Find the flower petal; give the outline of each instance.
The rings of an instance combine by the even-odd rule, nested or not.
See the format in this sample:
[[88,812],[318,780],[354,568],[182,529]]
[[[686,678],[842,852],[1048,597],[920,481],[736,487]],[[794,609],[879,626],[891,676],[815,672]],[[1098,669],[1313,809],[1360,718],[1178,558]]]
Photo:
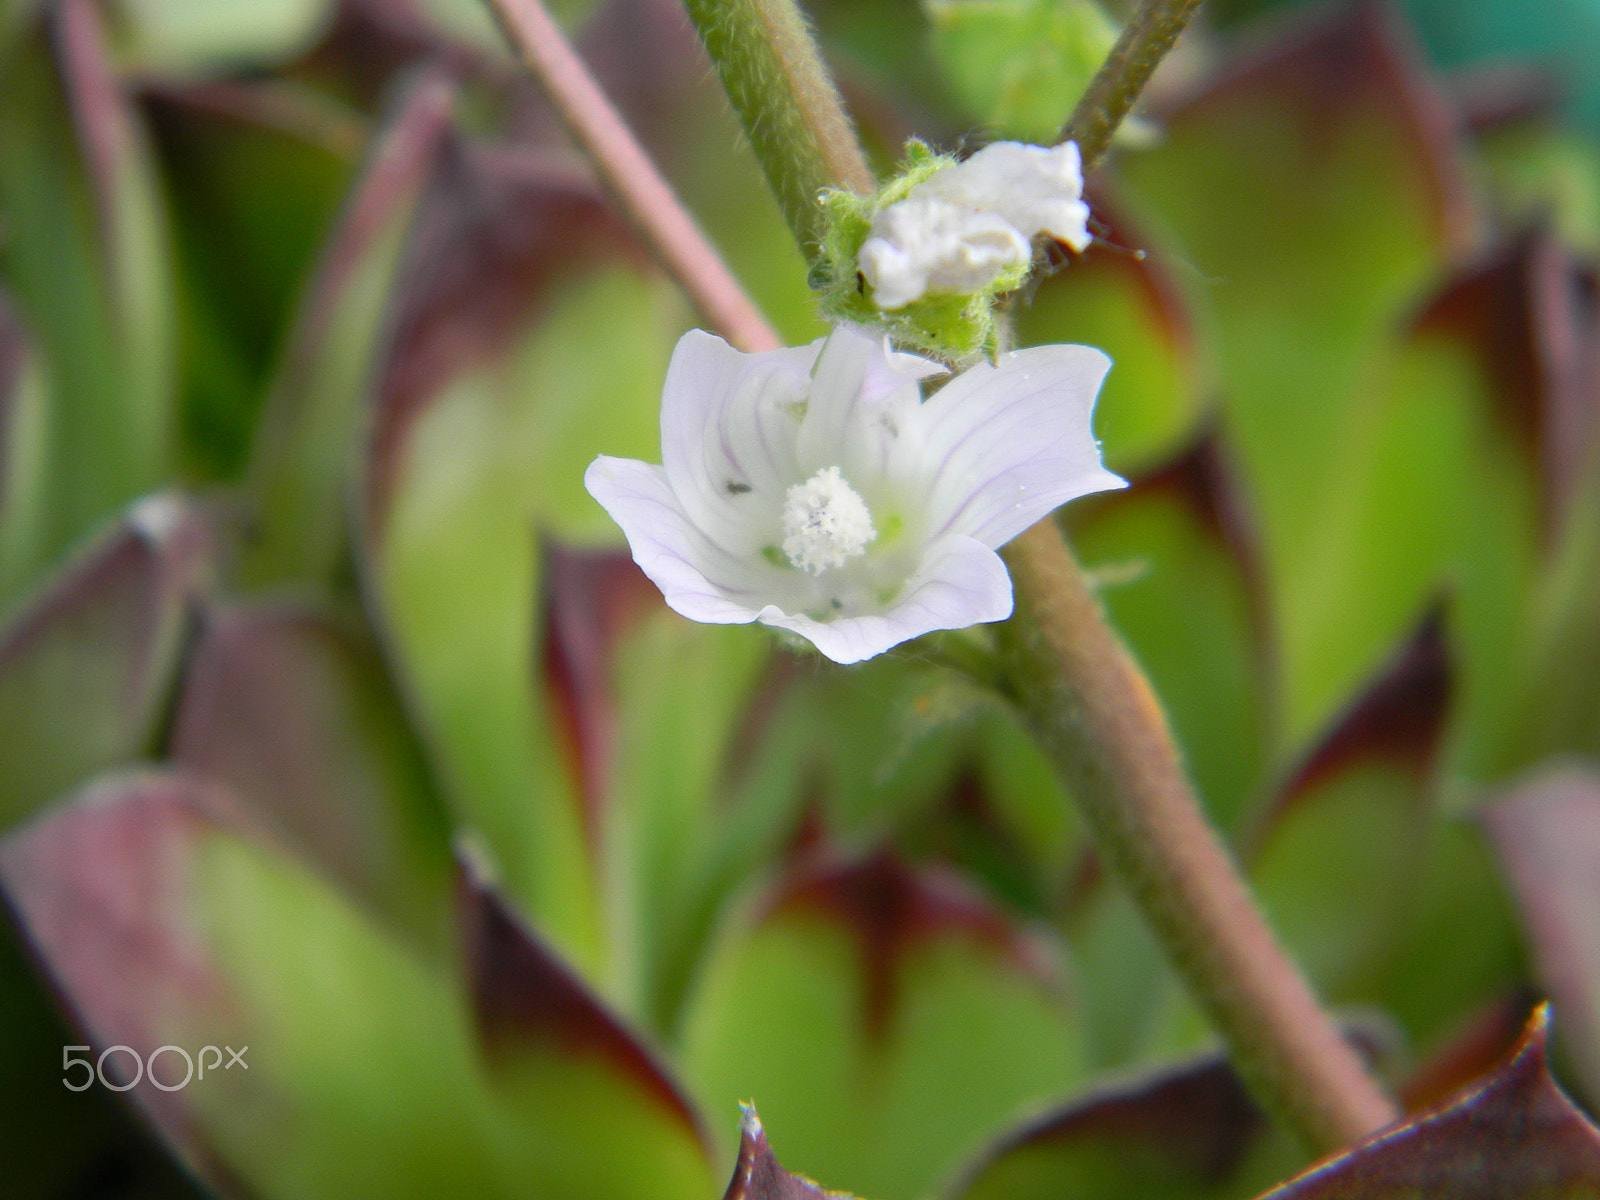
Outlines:
[[958,535],[944,538],[929,547],[922,566],[906,584],[900,599],[884,612],[821,622],[804,615],[790,615],[771,605],[761,611],[758,618],[762,623],[789,630],[808,639],[829,659],[846,665],[870,658],[908,640],[936,630],[964,628],[978,623],[1002,620],[1010,615],[1013,603],[1011,581],[1003,562],[992,549],[969,537]]
[[913,190],[910,196],[936,198],[999,215],[1029,239],[1043,232],[1065,242],[1080,254],[1091,241],[1086,224],[1089,211],[1082,199],[1081,156],[1077,144],[1069,141],[1052,148],[1007,141],[993,143],[960,164],[937,173]]
[[725,544],[761,536],[749,527],[760,518],[774,519],[786,485],[802,477],[793,461],[799,418],[811,387],[810,373],[824,342],[820,339],[808,345],[754,354],[742,353],[711,334],[694,329],[678,340],[663,386],[661,429],[663,464],[672,488],[687,515],[704,533]]
[[965,294],[988,288],[1004,271],[1026,265],[1032,253],[1028,238],[1002,216],[938,198],[914,195],[883,210],[873,222],[872,233],[857,255],[860,271],[872,287],[874,301],[881,309],[892,310],[911,304],[928,293]]
[[[668,605],[683,616],[706,623],[746,623],[756,620],[766,597],[753,604],[741,603],[739,597],[757,591],[757,570],[716,547],[690,522],[678,503],[664,468],[635,460],[600,455],[585,472],[585,487],[623,530],[635,562],[661,591]],[[710,562],[712,573],[720,577],[717,583],[708,578],[702,564]]]
[[961,532],[995,549],[1065,502],[1089,493],[1125,486],[1125,481],[1104,469],[1092,428],[1093,402],[1111,362],[1104,353],[1089,346],[1055,345],[1029,348],[1001,356],[998,365],[980,364],[958,376],[919,409],[915,426],[899,442],[894,474],[911,487],[920,478],[931,538]]
[[920,405],[919,379],[944,371],[940,365],[912,354],[890,352],[886,339],[853,326],[840,325],[828,337],[817,360],[809,400],[796,447],[801,479],[829,466],[842,466],[848,478],[865,471],[881,472],[886,446],[904,420]]

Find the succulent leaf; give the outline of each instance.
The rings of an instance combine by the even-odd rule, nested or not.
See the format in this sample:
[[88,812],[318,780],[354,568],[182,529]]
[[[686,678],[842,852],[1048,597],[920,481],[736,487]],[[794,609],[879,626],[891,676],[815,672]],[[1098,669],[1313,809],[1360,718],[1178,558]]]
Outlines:
[[17,613],[0,637],[0,724],[6,731],[6,751],[0,755],[0,831],[107,768],[140,760],[154,751],[178,675],[191,606],[208,585],[215,566],[214,532],[206,515],[192,502],[164,494],[143,501],[81,553]]
[[1535,1016],[1516,1052],[1488,1077],[1467,1090],[1452,1103],[1383,1131],[1357,1148],[1324,1163],[1265,1195],[1260,1200],[1399,1200],[1420,1195],[1446,1200],[1515,1196],[1533,1200],[1600,1197],[1600,1130],[1562,1093],[1548,1071],[1546,1055],[1549,1015],[1543,1008]]
[[0,209],[6,213],[6,235],[0,243],[0,270],[40,356],[45,387],[37,466],[45,480],[39,507],[25,518],[39,527],[25,539],[31,553],[8,566],[0,585],[10,592],[36,581],[48,563],[137,497],[161,485],[171,469],[174,415],[174,329],[166,220],[142,127],[109,60],[99,7],[84,0],[73,0],[44,9],[18,11],[0,36],[0,75],[7,80],[7,102],[0,117]]

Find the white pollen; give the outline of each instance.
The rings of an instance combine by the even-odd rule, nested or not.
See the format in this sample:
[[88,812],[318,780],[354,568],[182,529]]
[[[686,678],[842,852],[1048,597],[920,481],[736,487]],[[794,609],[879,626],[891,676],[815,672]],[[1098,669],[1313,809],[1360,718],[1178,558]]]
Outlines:
[[868,507],[860,495],[843,479],[838,466],[830,466],[819,471],[804,483],[791,486],[787,491],[783,513],[784,540],[781,548],[792,565],[813,574],[839,566],[864,553],[866,548],[877,536]]

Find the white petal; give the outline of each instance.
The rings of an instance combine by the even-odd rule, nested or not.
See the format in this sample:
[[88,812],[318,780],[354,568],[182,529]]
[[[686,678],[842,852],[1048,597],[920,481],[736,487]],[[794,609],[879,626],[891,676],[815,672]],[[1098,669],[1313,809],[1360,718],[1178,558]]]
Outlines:
[[964,533],[995,549],[1069,499],[1125,485],[1124,481],[1104,469],[1092,428],[1092,406],[1111,361],[1100,351],[1086,346],[1056,345],[1029,348],[1002,356],[997,365],[980,364],[959,375],[921,407],[915,427],[897,449],[896,475],[908,484],[920,475],[931,536]]
[[921,404],[917,380],[937,372],[937,365],[914,355],[890,352],[884,338],[845,324],[834,329],[818,356],[805,415],[795,448],[800,470],[793,483],[809,477],[816,471],[837,464],[857,488],[871,483],[861,475],[881,476],[887,448],[903,422]]
[[[903,307],[927,294],[963,294],[985,289],[1005,270],[1027,263],[1031,255],[1030,232],[1022,232],[997,211],[983,211],[981,206],[952,202],[927,193],[919,186],[905,199],[887,207],[873,221],[872,233],[859,252],[858,265],[873,289],[873,301],[885,311]],[[949,167],[943,175],[961,169]]]
[[[659,588],[669,606],[689,619],[711,623],[746,623],[756,620],[766,598],[748,603],[749,593],[760,588],[759,572],[719,553],[693,526],[679,504],[662,467],[630,459],[600,456],[587,469],[584,480],[586,488],[624,532],[635,562]],[[713,582],[702,567],[709,562],[720,582]]]
[[934,197],[999,215],[1029,239],[1044,232],[1069,244],[1075,251],[1083,252],[1090,240],[1086,225],[1089,210],[1082,200],[1081,156],[1074,141],[1048,148],[1013,142],[996,142],[984,148],[965,161],[935,174],[912,191],[912,196]]
[[786,487],[802,477],[793,458],[800,416],[811,385],[810,374],[823,342],[754,354],[742,353],[711,334],[696,330],[685,333],[676,346],[664,381],[661,420],[663,466],[683,509],[701,530],[724,544],[759,548],[761,532],[752,525],[759,519],[774,520]]
[[922,566],[908,582],[898,601],[883,613],[820,622],[803,615],[789,615],[770,605],[757,618],[765,624],[790,630],[810,640],[827,658],[846,665],[870,658],[908,640],[936,630],[965,628],[974,624],[1005,619],[1012,611],[1012,584],[1003,562],[993,550],[969,537],[957,535],[945,538],[929,547]]

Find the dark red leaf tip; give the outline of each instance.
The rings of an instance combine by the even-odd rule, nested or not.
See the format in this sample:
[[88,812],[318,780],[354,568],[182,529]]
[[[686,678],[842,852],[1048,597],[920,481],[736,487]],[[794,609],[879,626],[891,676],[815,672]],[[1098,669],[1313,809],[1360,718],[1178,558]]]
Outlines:
[[753,1104],[741,1104],[741,1142],[733,1175],[723,1200],[851,1200],[846,1194],[826,1191],[810,1179],[793,1175],[784,1170],[772,1153],[762,1124]]
[[504,1064],[521,1050],[550,1051],[562,1056],[603,1060],[674,1116],[705,1146],[704,1134],[694,1108],[662,1064],[627,1026],[610,1012],[567,964],[506,905],[489,883],[481,857],[464,856],[457,878],[468,983],[482,1047],[490,1064]]
[[884,1032],[896,1007],[901,968],[906,955],[916,947],[947,938],[965,939],[1048,986],[1057,979],[1044,953],[1015,925],[952,872],[911,865],[890,848],[859,861],[826,863],[802,869],[779,895],[774,911],[820,913],[839,922],[858,939],[865,980],[864,1017],[868,1031]]
[[1530,1200],[1600,1196],[1600,1131],[1560,1090],[1547,1069],[1548,1005],[1539,1006],[1514,1052],[1498,1069],[1442,1107],[1390,1127],[1354,1149],[1325,1161],[1270,1194],[1265,1200],[1395,1200],[1423,1195],[1435,1200],[1491,1200],[1502,1196]]
[[1443,734],[1454,689],[1454,670],[1445,629],[1442,600],[1425,613],[1411,637],[1401,646],[1302,761],[1283,788],[1274,810],[1282,812],[1318,784],[1360,760],[1384,759],[1404,768],[1421,781],[1432,769]]

